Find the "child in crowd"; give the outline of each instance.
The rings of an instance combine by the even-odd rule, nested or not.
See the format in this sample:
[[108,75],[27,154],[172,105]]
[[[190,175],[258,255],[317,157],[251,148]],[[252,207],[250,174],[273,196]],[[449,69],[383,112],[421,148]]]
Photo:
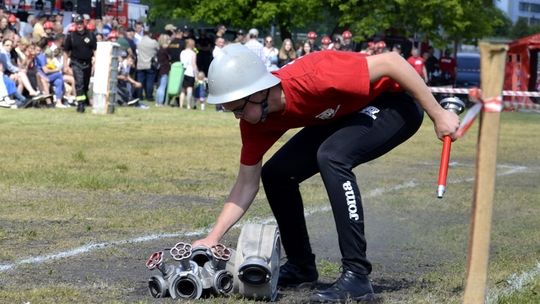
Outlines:
[[199,71],[196,78],[194,88],[194,106],[196,109],[196,104],[198,100],[200,103],[200,108],[201,110],[205,110],[205,105],[207,94],[207,90],[208,82],[205,74],[203,71]]

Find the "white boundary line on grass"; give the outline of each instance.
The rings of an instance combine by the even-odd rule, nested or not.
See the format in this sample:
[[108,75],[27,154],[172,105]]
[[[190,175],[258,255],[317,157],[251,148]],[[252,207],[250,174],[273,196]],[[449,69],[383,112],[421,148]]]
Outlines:
[[[199,236],[209,232],[212,227],[208,227],[188,232],[171,233],[155,234],[143,236],[125,240],[97,243],[92,243],[66,251],[22,259],[8,264],[0,264],[0,273],[5,272],[19,266],[29,264],[40,264],[48,261],[71,257],[101,249],[123,245],[150,241],[166,238]],[[413,180],[387,189],[381,188],[377,188],[369,192],[365,197],[376,197],[388,192],[396,191],[406,188],[415,188],[418,184]],[[274,217],[262,218],[255,217],[237,224],[232,228],[235,229],[246,223],[261,223],[266,224],[275,222]],[[308,216],[318,213],[329,211],[331,208],[327,205],[326,207],[314,208],[305,211],[305,215]]]
[[[75,256],[101,249],[128,244],[145,242],[165,238],[182,237],[199,236],[209,232],[211,227],[205,228],[188,232],[155,234],[143,236],[125,240],[114,241],[110,242],[94,243],[61,252],[22,259],[8,264],[0,264],[0,273],[10,270],[22,265],[29,264],[40,264],[48,261]],[[519,275],[513,274],[507,281],[509,284],[508,288],[491,290],[487,298],[488,304],[495,303],[501,296],[508,295],[520,290],[537,276],[540,275],[540,261],[534,268]],[[376,197],[386,193],[408,188],[414,188],[419,185],[413,180],[388,188],[377,188],[368,192],[364,197]],[[505,176],[520,173],[527,170],[527,167],[522,166],[502,165],[497,165],[500,169],[507,169],[496,176]],[[331,210],[329,206],[325,207],[310,209],[305,212],[306,216]],[[274,222],[273,216],[265,219],[252,218],[247,222],[270,223]],[[451,184],[474,181],[474,177],[473,178],[459,179],[449,181]],[[246,222],[235,224],[234,228],[238,228]],[[452,163],[452,165],[458,165],[458,163]]]
[[487,297],[486,302],[488,304],[493,304],[498,302],[502,297],[511,295],[515,292],[517,292],[525,287],[533,281],[540,273],[540,262],[537,262],[536,267],[528,271],[523,272],[521,275],[513,274],[505,281],[509,284],[507,287],[499,289],[491,289]]

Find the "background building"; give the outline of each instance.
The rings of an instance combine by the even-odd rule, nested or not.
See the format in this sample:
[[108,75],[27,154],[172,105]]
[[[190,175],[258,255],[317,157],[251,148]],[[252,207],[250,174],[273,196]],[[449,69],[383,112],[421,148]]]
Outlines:
[[507,14],[514,24],[520,19],[526,20],[528,25],[533,25],[540,24],[540,0],[494,0],[496,6],[500,9]]

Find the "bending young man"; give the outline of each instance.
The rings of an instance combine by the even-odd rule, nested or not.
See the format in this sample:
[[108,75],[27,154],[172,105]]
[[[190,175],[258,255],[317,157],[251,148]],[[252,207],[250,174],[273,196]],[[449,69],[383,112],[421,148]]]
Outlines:
[[[223,49],[223,55],[213,61],[209,70],[209,103],[222,105],[239,119],[243,146],[241,150],[239,171],[236,181],[212,230],[206,238],[194,242],[194,246],[213,246],[241,218],[253,201],[258,191],[261,177],[267,198],[277,221],[288,260],[280,269],[278,286],[288,287],[315,282],[318,278],[314,255],[311,249],[304,216],[299,184],[319,172],[324,183],[335,219],[343,267],[341,277],[327,289],[316,291],[310,299],[315,302],[340,302],[348,299],[369,300],[374,296],[368,276],[373,268],[367,258],[362,203],[353,168],[388,152],[411,137],[420,127],[423,117],[422,107],[434,123],[437,138],[449,135],[454,139],[460,122],[457,115],[444,109],[439,105],[422,79],[404,59],[395,53],[386,53],[367,57],[359,53],[345,52],[318,52],[301,57],[277,71],[269,73],[258,57],[241,45],[231,44]],[[262,166],[262,159],[264,154],[288,129],[304,127]]]

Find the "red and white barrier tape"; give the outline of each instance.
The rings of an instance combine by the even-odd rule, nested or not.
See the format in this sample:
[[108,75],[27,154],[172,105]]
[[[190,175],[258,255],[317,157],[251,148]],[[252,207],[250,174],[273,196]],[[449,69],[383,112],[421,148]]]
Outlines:
[[[431,93],[437,93],[460,94],[469,95],[469,98],[476,102],[479,102],[481,98],[481,93],[480,89],[476,88],[460,88],[438,87],[430,87]],[[503,101],[502,105],[504,109],[512,109],[516,110],[520,109],[525,110],[533,110],[540,111],[540,104],[537,104],[529,102]],[[540,97],[540,92],[524,91],[502,91],[502,96],[519,97]]]
[[501,96],[490,97],[488,98],[482,99],[481,94],[481,90],[478,88],[460,88],[438,87],[430,87],[432,93],[464,94],[468,95],[470,100],[474,101],[475,103],[466,113],[462,121],[456,134],[459,139],[461,137],[466,133],[473,123],[474,121],[481,111],[488,112],[500,112],[504,109],[523,109],[540,111],[540,104],[536,104],[529,102],[517,102],[503,101],[502,96],[515,96],[536,97],[540,97],[540,92],[514,91],[502,91]]
[[[458,88],[438,87],[430,87],[432,93],[442,93],[463,94],[469,94],[470,89],[464,88]],[[540,92],[524,91],[512,91],[504,90],[506,91],[502,91],[502,96],[523,97],[540,97]]]

